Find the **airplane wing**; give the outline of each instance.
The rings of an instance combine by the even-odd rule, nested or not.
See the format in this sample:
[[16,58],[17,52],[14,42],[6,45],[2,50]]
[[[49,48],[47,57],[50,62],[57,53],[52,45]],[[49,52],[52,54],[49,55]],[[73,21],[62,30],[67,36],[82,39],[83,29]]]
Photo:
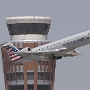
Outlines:
[[81,55],[78,51],[74,50],[72,50],[66,53],[64,53],[66,54],[62,56],[66,57],[70,57],[82,55],[82,53]]

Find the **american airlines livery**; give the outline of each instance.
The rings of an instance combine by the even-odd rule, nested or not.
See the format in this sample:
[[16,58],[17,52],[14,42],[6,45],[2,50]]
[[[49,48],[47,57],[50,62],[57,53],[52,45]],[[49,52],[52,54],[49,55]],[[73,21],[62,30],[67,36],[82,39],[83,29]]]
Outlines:
[[33,48],[32,49],[28,47],[21,50],[18,50],[13,44],[8,42],[8,43],[3,44],[1,47],[2,48],[7,52],[9,57],[10,57],[11,62],[15,63],[22,62],[31,61],[40,60],[47,59],[45,58],[54,60],[57,59],[62,59],[62,57],[65,57],[70,56],[70,57],[82,55],[77,51],[75,50],[76,48],[86,45],[90,43],[90,30],[89,30],[72,36],[70,36],[66,38],[59,40],[43,45]]

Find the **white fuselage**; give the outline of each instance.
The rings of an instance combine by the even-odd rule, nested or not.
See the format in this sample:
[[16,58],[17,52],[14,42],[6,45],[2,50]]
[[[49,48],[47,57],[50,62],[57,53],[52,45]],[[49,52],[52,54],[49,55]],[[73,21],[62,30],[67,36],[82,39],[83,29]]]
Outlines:
[[68,51],[72,50],[79,47],[86,45],[90,43],[90,30],[88,30],[88,31],[81,33],[71,36],[68,37],[57,41],[55,41],[51,43],[46,44],[32,49],[32,51],[37,51],[48,50],[52,50],[57,49],[64,48],[64,47],[68,49]]
[[[86,45],[90,43],[90,30],[89,30],[85,32],[84,32],[71,36],[68,37],[63,39],[52,42],[44,45],[39,46],[35,48],[34,48],[30,50],[35,52],[40,51],[49,50],[53,50],[65,48],[68,50],[64,50],[66,51],[61,55],[64,56],[62,55],[76,48]],[[37,58],[38,59],[40,60],[42,58],[40,55],[40,57],[36,55],[37,56],[33,55],[35,56],[31,55],[33,56],[27,55],[26,54],[27,60],[27,62],[29,58],[31,62],[32,61]],[[56,56],[58,56],[57,54]]]

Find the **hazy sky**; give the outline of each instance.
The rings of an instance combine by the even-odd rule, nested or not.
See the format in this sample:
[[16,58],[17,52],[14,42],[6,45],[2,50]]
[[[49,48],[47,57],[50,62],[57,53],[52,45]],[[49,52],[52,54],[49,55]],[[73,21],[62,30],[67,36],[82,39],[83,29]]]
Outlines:
[[[69,36],[67,35],[71,35],[79,33],[90,29],[90,0],[0,0],[0,38],[0,43],[2,43],[6,41],[9,41],[9,37],[10,39],[6,25],[5,19],[6,17],[17,16],[24,16],[28,15],[39,16],[47,16],[52,18],[52,22],[48,38],[50,40],[57,40]],[[78,56],[80,57],[66,58],[61,59],[63,60],[58,60],[57,63],[55,77],[55,90],[90,90],[90,45],[89,45],[76,49],[84,55]],[[2,61],[1,59],[0,70],[1,71],[0,78],[0,86],[1,90],[4,90],[4,83],[2,65]]]

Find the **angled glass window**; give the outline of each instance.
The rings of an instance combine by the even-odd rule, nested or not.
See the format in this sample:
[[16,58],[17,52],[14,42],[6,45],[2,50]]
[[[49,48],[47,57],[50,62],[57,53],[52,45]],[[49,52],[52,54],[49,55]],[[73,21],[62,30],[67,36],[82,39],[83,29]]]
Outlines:
[[24,24],[21,24],[17,23],[18,29],[19,34],[24,34],[25,32],[24,26],[25,28]]
[[30,23],[26,23],[28,24],[24,24],[25,35],[26,34],[31,34],[31,30],[32,24]]
[[32,25],[32,34],[37,34],[38,29],[38,25],[39,24],[35,23],[33,24]]
[[40,34],[47,35],[50,27],[50,24],[40,23],[16,23],[14,24],[9,24],[7,25],[10,35],[14,35],[23,34]]

